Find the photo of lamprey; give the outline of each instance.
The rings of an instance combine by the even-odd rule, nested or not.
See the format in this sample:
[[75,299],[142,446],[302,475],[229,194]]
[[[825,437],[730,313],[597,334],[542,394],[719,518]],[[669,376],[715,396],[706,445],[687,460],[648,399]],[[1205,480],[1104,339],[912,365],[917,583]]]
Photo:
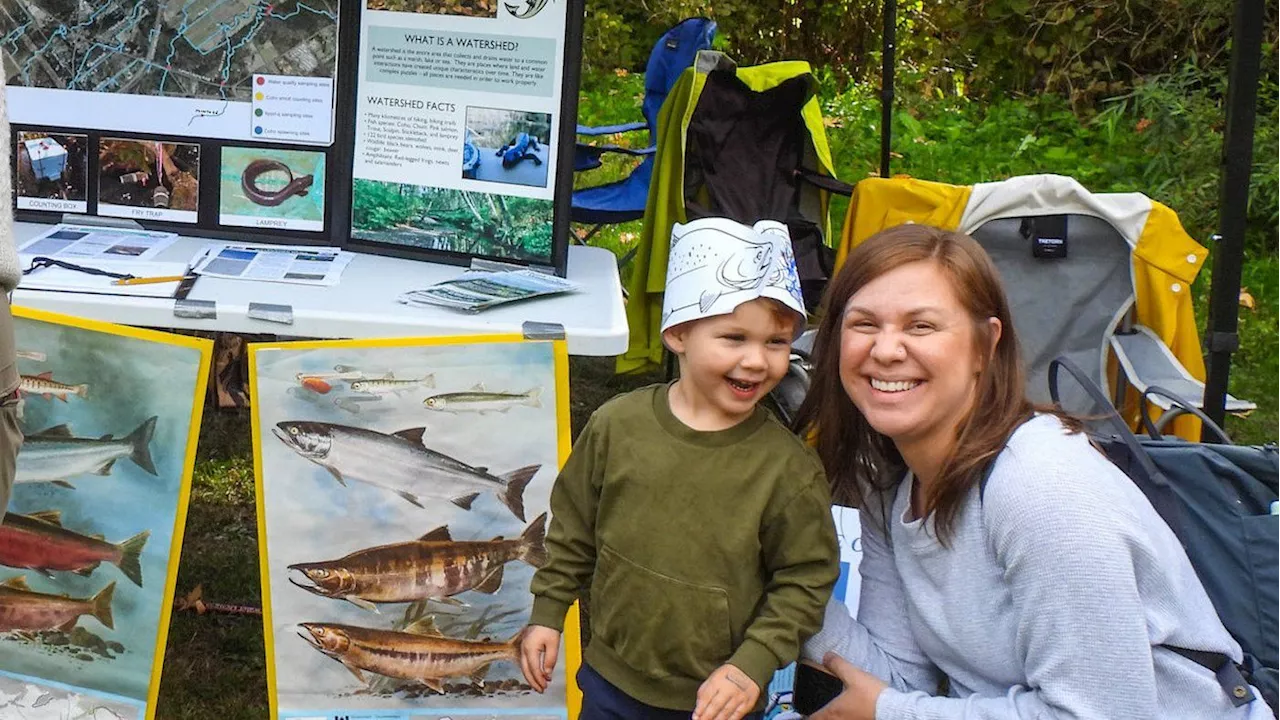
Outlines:
[[223,222],[227,222],[228,216],[288,219],[321,223],[324,217],[325,155],[319,152],[255,148],[223,147],[221,161],[219,207]]
[[87,196],[87,171],[88,136],[84,135],[53,134],[41,132],[17,132],[17,154],[16,193],[19,198],[38,198],[77,201],[84,202]]
[[99,203],[104,204],[192,211],[197,209],[199,193],[199,146],[194,144],[125,139],[102,139],[99,146]]

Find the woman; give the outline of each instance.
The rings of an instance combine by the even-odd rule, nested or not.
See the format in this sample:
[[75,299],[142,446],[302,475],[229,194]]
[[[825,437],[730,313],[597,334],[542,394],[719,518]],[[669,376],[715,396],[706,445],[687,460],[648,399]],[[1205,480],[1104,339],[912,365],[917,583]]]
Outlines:
[[1173,647],[1222,652],[1239,661],[1242,651],[1226,632],[1177,539],[1134,484],[1090,445],[1078,422],[1053,410],[1033,407],[1024,395],[1024,373],[1008,305],[993,264],[969,236],[916,224],[881,231],[853,251],[828,290],[827,310],[816,340],[812,387],[798,414],[798,427],[813,436],[838,501],[859,507],[863,529],[862,590],[856,621],[839,602],[829,604],[823,628],[805,647],[805,658],[824,662],[844,683],[844,691],[812,719],[866,718],[1271,718],[1271,712],[1260,699],[1235,708],[1213,673],[1169,648]]

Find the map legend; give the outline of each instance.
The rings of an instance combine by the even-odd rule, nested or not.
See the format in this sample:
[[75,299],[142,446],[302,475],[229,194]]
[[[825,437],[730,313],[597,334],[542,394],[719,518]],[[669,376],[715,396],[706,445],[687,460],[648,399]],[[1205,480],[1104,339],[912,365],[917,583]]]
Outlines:
[[254,75],[251,100],[250,137],[256,140],[264,140],[327,145],[332,143],[333,121],[333,82],[332,78],[271,75]]

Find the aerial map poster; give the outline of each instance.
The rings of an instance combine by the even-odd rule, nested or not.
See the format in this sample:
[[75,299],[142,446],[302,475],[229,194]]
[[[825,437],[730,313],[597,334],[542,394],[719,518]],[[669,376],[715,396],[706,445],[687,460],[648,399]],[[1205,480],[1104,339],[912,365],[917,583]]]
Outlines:
[[0,719],[53,720],[80,718],[143,720],[154,715],[212,345],[210,341],[14,307],[24,444],[19,455],[12,498],[0,526]]
[[356,92],[354,164],[352,171],[352,239],[386,247],[476,255],[558,266],[562,262],[552,240],[565,60],[569,2],[477,0],[444,3],[433,0],[365,0],[362,11]]
[[[91,3],[71,0],[0,0],[0,24],[11,122],[16,124],[233,140],[256,140],[321,145],[333,143],[333,102],[338,50],[338,0],[207,0],[99,0]],[[91,92],[94,111],[89,117],[82,111]]]
[[517,663],[517,642],[533,605],[529,586],[534,570],[545,562],[550,489],[569,447],[567,352],[563,342],[525,341],[517,335],[378,340],[328,341],[249,345],[268,686],[272,717],[295,720],[339,717],[420,720],[464,717],[492,720],[564,720],[573,696],[567,685],[576,664],[577,624],[566,627],[566,659],[558,665],[552,691],[538,695],[524,681]]

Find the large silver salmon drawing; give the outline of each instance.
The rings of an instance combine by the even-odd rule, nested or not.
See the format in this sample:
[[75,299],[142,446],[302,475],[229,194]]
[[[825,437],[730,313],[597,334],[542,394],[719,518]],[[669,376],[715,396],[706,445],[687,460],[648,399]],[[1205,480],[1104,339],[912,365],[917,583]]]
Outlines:
[[472,466],[424,446],[422,436],[425,428],[419,427],[388,434],[357,427],[313,421],[283,421],[272,429],[277,438],[299,455],[324,468],[339,482],[345,485],[347,480],[359,481],[395,492],[407,501],[422,508],[421,496],[445,499],[467,510],[481,492],[493,492],[521,521],[525,520],[523,501],[524,488],[540,468],[540,464],[526,466],[502,475],[491,474],[487,468]]

